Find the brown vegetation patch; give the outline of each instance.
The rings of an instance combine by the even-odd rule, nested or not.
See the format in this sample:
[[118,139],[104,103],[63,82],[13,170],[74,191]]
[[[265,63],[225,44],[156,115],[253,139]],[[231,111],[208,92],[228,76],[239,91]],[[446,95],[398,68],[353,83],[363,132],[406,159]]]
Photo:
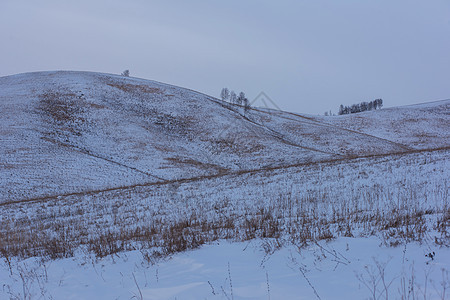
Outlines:
[[165,94],[163,93],[165,92],[158,88],[149,87],[148,85],[142,85],[144,84],[138,85],[134,84],[116,83],[107,83],[107,85],[121,90],[128,93],[134,92],[138,92],[156,94]]
[[50,133],[65,136],[68,134],[78,136],[82,135],[83,127],[87,121],[83,114],[86,110],[87,104],[85,99],[69,91],[48,91],[39,95],[39,102],[37,108],[38,112],[44,117],[46,121],[51,123],[54,127],[54,131]]
[[40,108],[57,122],[60,123],[66,123],[73,122],[77,120],[77,115],[81,110],[79,105],[77,105],[77,101],[76,95],[72,93],[68,93],[56,92],[49,91],[44,93],[39,96],[40,102]]
[[223,167],[216,164],[206,163],[198,161],[193,159],[187,158],[173,157],[169,157],[171,158],[164,158],[171,163],[179,166],[182,165],[187,165],[195,167],[199,169],[207,170],[214,169],[221,171],[226,171],[227,169]]

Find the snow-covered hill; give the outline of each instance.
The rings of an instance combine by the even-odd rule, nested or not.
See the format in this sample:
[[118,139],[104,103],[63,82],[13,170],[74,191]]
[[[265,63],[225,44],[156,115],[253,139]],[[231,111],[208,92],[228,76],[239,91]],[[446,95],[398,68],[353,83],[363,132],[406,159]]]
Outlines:
[[341,116],[321,117],[257,108],[248,110],[194,91],[152,81],[105,74],[81,72],[43,72],[0,77],[0,268],[0,298],[171,299],[297,299],[300,294],[308,298],[360,299],[366,297],[415,299],[419,296],[429,299],[446,299],[450,284],[449,234],[450,216],[449,202],[450,154],[449,117],[450,100]]
[[331,125],[372,135],[405,145],[414,149],[435,149],[441,147],[448,147],[450,143],[450,100],[438,101],[406,106],[382,109],[372,112],[367,112],[327,118],[325,117],[313,117],[314,120],[327,123]]
[[1,169],[0,202],[6,202],[144,184],[168,180],[192,178],[248,170],[252,170],[352,157],[403,152],[413,149],[449,147],[448,119],[449,101],[427,106],[393,109],[348,116],[323,118],[307,117],[284,112],[253,109],[245,113],[241,107],[232,106],[212,97],[197,92],[152,81],[105,74],[82,72],[42,72],[0,77],[0,145]]

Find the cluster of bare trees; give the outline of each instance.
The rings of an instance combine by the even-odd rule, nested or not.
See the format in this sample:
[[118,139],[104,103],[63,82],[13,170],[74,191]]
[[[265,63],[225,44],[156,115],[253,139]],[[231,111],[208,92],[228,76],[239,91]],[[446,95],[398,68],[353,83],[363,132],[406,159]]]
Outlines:
[[246,96],[244,92],[240,92],[238,96],[234,91],[231,91],[227,88],[223,88],[220,94],[220,96],[223,101],[242,106],[244,106],[245,110],[247,111],[250,107],[250,103]]
[[368,102],[362,102],[358,104],[354,104],[350,106],[343,106],[341,103],[338,114],[340,115],[347,114],[355,113],[373,110],[380,109],[383,105],[383,100],[381,99],[375,99],[375,100]]

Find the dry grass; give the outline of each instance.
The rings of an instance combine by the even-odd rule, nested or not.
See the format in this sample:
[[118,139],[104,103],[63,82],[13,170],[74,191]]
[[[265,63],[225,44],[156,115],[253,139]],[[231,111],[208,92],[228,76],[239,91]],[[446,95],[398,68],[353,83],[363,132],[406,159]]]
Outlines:
[[38,112],[46,122],[50,123],[54,129],[46,135],[56,135],[64,138],[70,135],[79,136],[83,133],[87,120],[83,115],[89,105],[84,98],[81,97],[70,91],[62,91],[56,92],[52,91],[48,91],[39,95],[39,103],[37,107]]
[[208,170],[214,169],[218,171],[216,172],[222,173],[227,171],[228,169],[222,167],[218,165],[209,163],[203,163],[199,161],[187,158],[175,157],[168,157],[170,158],[165,158],[170,164],[172,166],[178,166],[176,167],[185,166],[191,166],[199,169]]
[[[357,177],[370,171],[362,169],[356,172],[355,168],[362,168],[361,163],[334,163],[306,166],[296,172],[308,172],[311,183],[303,185],[302,190],[292,190],[293,180],[302,173],[292,173],[293,169],[267,171],[263,174],[252,173],[238,174],[158,185],[140,186],[130,189],[105,191],[92,194],[74,194],[42,201],[5,204],[1,206],[0,233],[0,251],[4,257],[46,256],[52,258],[72,256],[78,249],[86,249],[100,257],[138,248],[151,258],[187,250],[218,239],[241,241],[256,239],[276,240],[277,245],[294,244],[301,247],[319,240],[328,240],[341,236],[351,237],[377,235],[390,247],[413,241],[433,242],[439,245],[449,245],[450,210],[448,203],[448,189],[446,179],[437,182],[429,180],[423,181],[420,172],[406,180],[401,180],[395,185],[366,184],[358,185],[346,177],[349,171]],[[400,161],[380,159],[388,168],[380,174],[396,174],[395,167],[403,168],[406,162],[414,170],[429,161],[433,161],[433,157],[416,155]],[[286,184],[289,189],[275,193],[274,187]],[[334,168],[329,179],[322,173],[328,168]],[[342,185],[326,185],[332,181],[339,181]],[[204,194],[204,189],[213,187],[210,194]],[[230,188],[235,196],[224,193]],[[374,159],[367,159],[367,164],[372,164]],[[238,193],[243,188],[246,193]],[[255,181],[262,181],[258,186]]]
[[42,112],[50,117],[56,124],[61,125],[69,125],[78,122],[84,122],[84,119],[79,116],[81,112],[82,113],[84,105],[82,104],[82,100],[78,98],[74,93],[69,92],[65,93],[61,92],[55,92],[49,91],[40,95],[39,96],[39,107]]
[[142,93],[161,94],[165,94],[163,93],[165,92],[158,88],[154,88],[147,86],[149,85],[144,85],[128,84],[122,83],[116,82],[118,83],[107,83],[107,85],[121,90],[124,92],[129,93],[134,93],[137,91]]
[[[393,246],[412,241],[422,241],[431,230],[437,231],[436,241],[442,244],[448,244],[449,210],[427,210],[408,207],[383,211],[371,210],[356,210],[344,205],[331,205],[331,213],[323,213],[320,203],[331,199],[317,200],[315,193],[302,198],[279,195],[281,206],[273,203],[257,205],[242,204],[238,209],[231,204],[217,202],[213,205],[196,200],[191,204],[174,205],[168,201],[166,209],[140,207],[132,205],[133,199],[126,200],[110,210],[98,202],[93,212],[87,207],[74,209],[63,208],[60,214],[56,215],[43,211],[38,216],[15,219],[3,218],[1,222],[0,251],[4,257],[17,256],[21,257],[42,256],[57,258],[72,256],[76,249],[84,247],[101,257],[128,250],[141,249],[152,252],[154,256],[166,255],[195,248],[209,242],[219,239],[228,239],[240,241],[269,238],[278,240],[280,244],[291,243],[302,246],[317,240],[329,240],[339,236],[369,235],[381,234],[387,245]],[[435,227],[429,229],[427,219],[434,219]],[[96,216],[94,212],[108,216],[110,220]],[[368,195],[373,199],[379,198],[375,191]]]

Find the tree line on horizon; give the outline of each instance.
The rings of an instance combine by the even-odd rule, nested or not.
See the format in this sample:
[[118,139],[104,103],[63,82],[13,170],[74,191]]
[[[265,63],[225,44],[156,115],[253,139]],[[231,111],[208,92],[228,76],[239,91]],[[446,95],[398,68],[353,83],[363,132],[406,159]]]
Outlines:
[[374,110],[382,108],[383,104],[383,100],[381,99],[375,99],[375,100],[368,102],[363,102],[349,106],[345,106],[341,104],[339,108],[338,115],[357,113],[361,112]]

